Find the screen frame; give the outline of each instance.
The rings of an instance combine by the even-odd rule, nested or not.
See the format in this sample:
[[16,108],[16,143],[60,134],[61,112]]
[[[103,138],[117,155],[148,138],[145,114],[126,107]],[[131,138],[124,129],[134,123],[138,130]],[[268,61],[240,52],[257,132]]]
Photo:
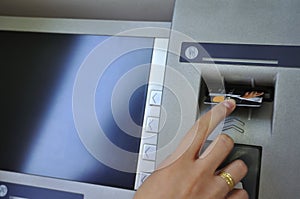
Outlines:
[[[7,31],[29,32],[48,33],[56,33],[79,34],[101,35],[112,36],[116,35],[121,36],[144,37],[150,37],[156,39],[168,39],[170,34],[171,22],[157,22],[135,21],[96,20],[49,18],[12,17],[8,16],[0,16],[0,31]],[[30,186],[69,192],[83,194],[85,199],[108,198],[114,199],[117,198],[128,199],[133,197],[135,190],[128,190],[112,187],[69,181],[70,180],[57,179],[20,173],[6,171],[0,170],[1,181],[2,181]]]

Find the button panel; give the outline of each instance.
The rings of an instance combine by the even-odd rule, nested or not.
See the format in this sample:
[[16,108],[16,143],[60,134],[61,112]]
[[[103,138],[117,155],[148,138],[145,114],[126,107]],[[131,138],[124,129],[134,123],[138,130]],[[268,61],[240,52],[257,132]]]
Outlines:
[[159,39],[155,39],[154,44],[153,56],[152,57],[150,74],[148,86],[147,97],[147,102],[145,106],[145,113],[143,123],[143,128],[140,145],[139,156],[137,168],[135,185],[136,190],[155,169],[156,165],[156,158],[158,148],[157,145],[160,128],[160,120],[161,108],[163,97],[163,87],[168,45],[168,39],[160,38]]

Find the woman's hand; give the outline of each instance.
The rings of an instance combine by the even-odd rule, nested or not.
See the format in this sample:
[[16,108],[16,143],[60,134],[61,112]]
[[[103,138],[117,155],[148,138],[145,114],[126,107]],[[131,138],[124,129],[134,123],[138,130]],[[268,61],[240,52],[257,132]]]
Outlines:
[[216,170],[233,148],[234,141],[228,136],[224,134],[220,134],[199,157],[199,152],[208,136],[222,120],[232,112],[235,108],[235,102],[232,100],[227,100],[217,105],[204,115],[197,121],[186,135],[174,153],[170,155],[154,173],[148,177],[148,178],[136,192],[134,199],[225,199],[247,199],[248,195],[246,191],[242,189],[232,189],[232,186],[241,180],[247,174],[247,167],[242,160],[237,160],[231,163],[221,170],[225,172],[225,176],[221,177],[220,172]]

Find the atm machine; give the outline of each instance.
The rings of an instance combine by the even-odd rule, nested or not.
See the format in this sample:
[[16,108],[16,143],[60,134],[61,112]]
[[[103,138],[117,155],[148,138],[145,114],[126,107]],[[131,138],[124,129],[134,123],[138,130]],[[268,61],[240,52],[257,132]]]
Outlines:
[[[126,199],[132,198],[136,190],[168,155],[173,152],[182,138],[198,118],[215,104],[229,97],[236,99],[238,105],[235,111],[218,126],[208,139],[206,145],[221,132],[229,134],[235,140],[235,147],[223,164],[239,158],[247,163],[250,171],[240,184],[248,191],[251,199],[297,198],[300,194],[299,174],[300,156],[299,92],[300,78],[300,3],[296,0],[283,1],[277,0],[250,1],[246,0],[233,1],[217,0],[176,0],[172,22],[153,22],[63,19],[50,19],[15,17],[0,17],[1,94],[0,173],[0,199],[34,199],[38,198],[65,199],[91,199],[95,198]],[[256,95],[249,98],[250,93]]]
[[157,162],[161,162],[175,147],[184,134],[192,125],[197,118],[211,108],[214,103],[214,99],[239,96],[246,92],[258,92],[262,97],[261,103],[247,102],[237,97],[237,108],[212,134],[208,139],[212,139],[222,131],[230,135],[234,140],[236,144],[233,151],[227,161],[240,158],[248,164],[249,172],[242,182],[243,186],[248,192],[251,199],[288,198],[297,198],[300,194],[300,187],[298,181],[300,177],[298,170],[300,163],[299,152],[300,135],[299,110],[300,58],[300,5],[299,1],[243,1],[211,1],[177,0],[175,6],[166,72],[162,101],[161,128],[158,146]]

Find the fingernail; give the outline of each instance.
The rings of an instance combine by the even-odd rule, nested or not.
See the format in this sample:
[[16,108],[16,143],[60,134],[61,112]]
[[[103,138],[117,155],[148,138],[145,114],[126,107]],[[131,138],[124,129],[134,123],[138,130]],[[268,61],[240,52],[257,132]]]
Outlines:
[[229,99],[224,101],[224,105],[229,109],[233,109],[234,108],[236,103],[234,99]]

